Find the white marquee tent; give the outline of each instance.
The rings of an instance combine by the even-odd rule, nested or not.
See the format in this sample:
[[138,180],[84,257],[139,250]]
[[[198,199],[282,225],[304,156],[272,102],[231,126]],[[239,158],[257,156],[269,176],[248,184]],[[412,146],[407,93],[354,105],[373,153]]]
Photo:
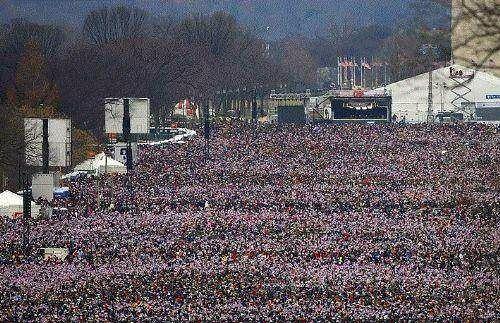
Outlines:
[[[500,106],[500,78],[484,72],[476,71],[457,65],[453,65],[449,67],[440,68],[433,71],[433,114],[435,115],[440,112],[446,112],[455,111],[459,112],[452,102],[456,99],[455,104],[460,106],[468,101],[475,103],[486,103]],[[426,73],[387,85],[386,88],[392,96],[392,113],[396,115],[400,118],[405,117],[406,121],[411,122],[423,122],[427,120],[428,100],[429,89],[428,88],[429,80],[428,73]],[[461,81],[467,80],[466,84],[467,88],[461,86],[457,87],[457,82],[450,76],[450,67],[453,73],[460,73],[463,75],[475,75],[469,81],[467,78],[457,79]],[[463,94],[465,99],[458,98],[456,93]]]
[[[5,191],[0,194],[0,216],[4,216],[12,218],[22,217],[23,209],[23,197],[10,191]],[[31,205],[31,216],[35,218],[37,217],[40,210],[40,206],[36,205],[32,200]]]
[[126,166],[123,164],[111,158],[106,156],[104,153],[100,153],[93,158],[89,159],[78,165],[74,168],[74,172],[80,172],[80,171],[98,175],[105,173],[112,174],[117,173],[122,174],[127,172]]

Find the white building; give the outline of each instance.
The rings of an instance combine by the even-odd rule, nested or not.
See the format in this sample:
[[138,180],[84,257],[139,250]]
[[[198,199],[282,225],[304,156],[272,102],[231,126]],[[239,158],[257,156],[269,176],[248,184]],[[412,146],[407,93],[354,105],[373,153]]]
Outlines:
[[[432,108],[434,116],[441,112],[459,112],[464,114],[464,118],[470,120],[476,119],[476,106],[486,106],[500,109],[500,78],[487,73],[466,68],[459,65],[451,66],[434,70],[432,74],[433,82],[433,101]],[[424,122],[427,120],[428,108],[429,86],[429,75],[426,73],[411,78],[387,85],[386,89],[392,96],[392,114],[400,118],[404,117],[407,122]]]

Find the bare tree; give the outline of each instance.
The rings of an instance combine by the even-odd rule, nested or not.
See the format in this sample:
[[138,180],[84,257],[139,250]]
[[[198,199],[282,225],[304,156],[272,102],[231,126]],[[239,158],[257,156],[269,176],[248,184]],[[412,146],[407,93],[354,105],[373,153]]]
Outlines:
[[128,38],[134,38],[143,36],[149,27],[149,16],[147,12],[141,9],[133,7],[117,6],[119,7],[109,8],[105,7],[101,9],[93,11],[85,18],[83,29],[83,33],[87,40],[94,44],[100,45],[121,39]]
[[184,46],[190,47],[197,56],[193,57],[195,61],[195,77],[190,81],[196,92],[212,95],[217,91],[250,87],[263,81],[262,77],[257,77],[255,73],[265,60],[264,54],[265,44],[254,37],[250,33],[238,26],[234,18],[225,13],[218,12],[209,17],[197,15],[190,17],[181,23],[177,32]]
[[20,55],[25,51],[25,45],[29,42],[35,42],[39,45],[43,55],[47,58],[56,56],[60,51],[67,37],[66,33],[61,27],[54,25],[42,25],[21,20],[14,20],[11,24],[7,26],[3,32],[3,38],[0,34],[0,39],[3,39],[1,47],[4,55],[11,55],[15,54]]
[[455,59],[459,62],[463,62],[467,65],[477,68],[482,68],[489,69],[498,75],[500,62],[500,3],[497,1],[485,0],[453,0],[452,14],[453,18],[452,23],[452,45]]

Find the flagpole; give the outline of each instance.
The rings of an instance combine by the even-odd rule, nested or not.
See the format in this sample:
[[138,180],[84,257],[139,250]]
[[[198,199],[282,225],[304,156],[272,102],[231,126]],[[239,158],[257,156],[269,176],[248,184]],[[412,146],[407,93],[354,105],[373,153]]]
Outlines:
[[353,76],[352,75],[353,79],[353,88],[355,88],[357,84],[355,83],[357,83],[356,72],[356,66],[355,59],[353,56],[352,60],[352,64]]
[[342,78],[341,74],[342,70],[341,69],[340,57],[337,57],[338,65],[338,73],[337,78],[338,84],[337,82],[339,89],[343,88],[341,86],[341,76]]
[[364,74],[363,72],[365,68],[364,63],[365,63],[365,59],[363,58],[361,58],[361,87],[363,88],[365,87]]

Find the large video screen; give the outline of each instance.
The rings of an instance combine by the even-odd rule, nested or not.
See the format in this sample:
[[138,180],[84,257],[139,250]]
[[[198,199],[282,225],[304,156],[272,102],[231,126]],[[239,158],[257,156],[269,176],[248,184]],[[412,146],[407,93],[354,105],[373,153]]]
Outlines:
[[[145,134],[149,133],[150,125],[150,101],[146,98],[129,98],[131,134]],[[105,101],[105,132],[110,133],[119,134],[123,133],[124,100],[123,98],[107,98]]]
[[283,124],[291,123],[300,124],[305,123],[306,121],[304,106],[280,106],[277,108],[278,116],[278,123]]
[[489,103],[476,103],[476,116],[477,120],[482,121],[500,121],[500,102],[496,102],[492,103],[488,102]]
[[[49,166],[60,166],[65,167],[71,165],[71,119],[48,119],[48,132],[49,154]],[[27,118],[24,120],[25,128],[25,157],[27,165],[38,166],[42,166],[43,162],[42,154],[43,130],[43,119],[37,118]]]
[[350,97],[334,97],[332,100],[332,120],[343,120],[347,121],[351,120],[355,121],[357,120],[364,121],[362,120],[371,121],[391,121],[391,97],[379,97],[375,98],[371,97],[364,97],[360,98]]

